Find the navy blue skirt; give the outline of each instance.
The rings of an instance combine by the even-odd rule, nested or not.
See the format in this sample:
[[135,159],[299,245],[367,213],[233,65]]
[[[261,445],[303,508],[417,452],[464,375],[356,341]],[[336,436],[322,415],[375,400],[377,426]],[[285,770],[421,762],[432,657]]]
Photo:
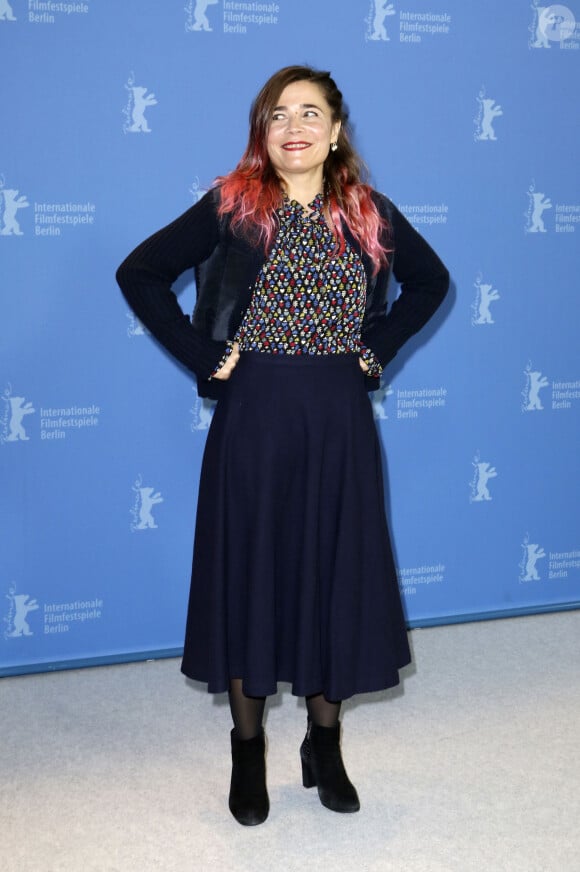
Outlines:
[[293,693],[302,697],[322,692],[331,702],[398,684],[398,670],[411,660],[385,514],[380,449],[371,407],[357,355],[299,356],[243,352],[215,412],[208,434],[200,479],[191,588],[182,669],[188,677],[207,683],[209,692],[227,691],[230,678],[241,678],[246,696],[274,695],[279,681],[291,683]]

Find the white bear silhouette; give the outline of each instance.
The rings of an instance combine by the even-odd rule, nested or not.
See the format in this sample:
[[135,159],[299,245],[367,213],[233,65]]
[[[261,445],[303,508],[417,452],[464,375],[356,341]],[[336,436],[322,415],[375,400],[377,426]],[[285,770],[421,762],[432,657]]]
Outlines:
[[131,313],[126,313],[130,323],[127,329],[127,335],[131,337],[143,335],[148,335],[149,332],[138,318]]
[[497,140],[492,124],[495,118],[504,114],[501,107],[492,99],[485,98],[480,100],[482,105],[483,115],[481,122],[481,131],[477,137],[478,140]]
[[528,402],[526,406],[526,410],[542,410],[543,408],[539,395],[539,391],[543,388],[549,386],[549,381],[538,371],[527,371],[527,376],[529,381],[528,390]]
[[14,16],[13,11],[8,0],[0,0],[0,20],[16,21],[16,17]]
[[370,39],[377,40],[390,41],[384,22],[385,18],[396,14],[394,4],[388,2],[388,0],[374,0],[374,7],[373,30]]
[[497,477],[497,473],[496,469],[486,462],[479,462],[475,464],[477,473],[476,494],[472,499],[475,501],[489,501],[492,499],[487,486],[488,479]]
[[12,189],[3,189],[0,193],[2,193],[4,201],[3,222],[3,226],[0,230],[0,235],[23,235],[16,218],[16,214],[18,210],[29,206],[26,196],[18,196],[18,190]]
[[550,43],[546,34],[546,28],[549,23],[546,16],[546,10],[550,7],[537,7],[536,9],[538,18],[537,19],[535,34],[535,40],[532,44],[532,47],[539,48],[551,48]]
[[198,397],[192,410],[194,420],[190,428],[195,431],[207,430],[210,426],[213,415],[215,404],[213,401]]
[[490,284],[476,283],[476,287],[478,291],[478,315],[473,324],[481,325],[494,323],[490,310],[491,303],[499,299],[501,294]]
[[31,402],[25,403],[25,397],[11,397],[7,400],[10,406],[11,417],[9,424],[9,434],[5,441],[14,442],[19,440],[24,441],[29,441],[29,437],[27,437],[22,423],[24,416],[31,414],[35,412]]
[[530,543],[523,546],[526,552],[525,559],[525,563],[523,580],[528,581],[540,579],[536,566],[537,561],[546,556],[545,550],[537,544]]
[[147,94],[147,87],[134,86],[129,88],[133,95],[133,107],[131,113],[132,122],[131,126],[127,128],[129,132],[151,132],[144,114],[145,110],[150,106],[158,104],[154,94]]
[[35,599],[29,599],[29,595],[25,594],[17,595],[12,594],[10,598],[14,602],[15,612],[13,619],[13,630],[6,635],[13,638],[23,636],[29,636],[33,635],[26,618],[29,612],[36,610],[40,607]]
[[387,397],[393,394],[393,389],[388,385],[384,385],[381,380],[381,386],[375,391],[370,392],[369,397],[370,397],[374,416],[375,419],[386,420],[388,419],[384,406],[384,402]]
[[204,197],[207,192],[205,188],[200,187],[199,179],[196,178],[190,187],[189,190],[193,198],[193,202],[196,203],[200,201]]
[[542,215],[545,210],[552,208],[552,204],[549,198],[545,198],[545,194],[537,192],[539,193],[531,193],[533,203],[530,227],[529,226],[528,232],[547,232],[543,220]]
[[197,31],[202,31],[211,32],[212,30],[208,19],[205,13],[208,6],[217,4],[218,0],[196,0],[196,5],[193,14],[195,23],[192,27],[192,30]]
[[154,488],[150,487],[141,487],[139,490],[140,497],[139,522],[135,529],[155,529],[157,526],[152,515],[151,510],[154,505],[163,502],[163,498],[159,492],[154,493]]

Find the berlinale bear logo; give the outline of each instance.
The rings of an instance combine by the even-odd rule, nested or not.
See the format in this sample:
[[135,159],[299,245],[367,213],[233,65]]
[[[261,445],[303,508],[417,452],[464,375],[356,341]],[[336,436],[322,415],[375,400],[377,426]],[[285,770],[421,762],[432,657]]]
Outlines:
[[496,478],[498,474],[495,468],[488,462],[481,462],[479,452],[477,452],[474,458],[473,464],[474,468],[474,474],[470,484],[471,490],[470,502],[476,502],[491,501],[492,499],[488,486],[489,479]]
[[36,412],[31,402],[27,402],[24,396],[14,396],[12,393],[12,388],[9,384],[2,395],[5,404],[0,422],[0,442],[4,443],[8,442],[29,441],[29,437],[26,434],[23,423],[25,417]]
[[206,14],[207,8],[212,5],[216,5],[219,0],[190,0],[185,8],[187,15],[186,31],[198,31],[212,32],[210,22]]
[[18,190],[4,187],[5,181],[3,176],[0,176],[0,235],[5,236],[13,235],[18,236],[23,235],[22,231],[16,217],[19,210],[30,205],[25,195],[21,195]]
[[123,132],[142,133],[150,133],[151,129],[148,124],[145,114],[146,109],[157,104],[158,101],[153,93],[149,94],[146,87],[139,85],[135,85],[135,75],[131,73],[125,86],[126,89],[129,93],[128,102],[123,112],[125,119],[123,127]]
[[544,193],[536,191],[535,186],[535,182],[532,182],[528,189],[528,209],[526,213],[526,222],[525,231],[528,233],[546,233],[547,231],[542,214],[547,210],[551,209],[553,205],[550,199]]
[[547,556],[545,551],[539,544],[530,542],[529,536],[527,533],[522,544],[523,556],[519,566],[520,570],[519,580],[523,582],[540,580],[540,576],[536,566],[537,561]]
[[472,326],[490,325],[495,323],[490,309],[491,303],[500,299],[500,294],[491,284],[483,282],[483,278],[481,274],[477,278],[474,286],[476,289],[476,298],[472,306],[472,315],[471,322]]
[[16,21],[12,8],[8,0],[0,0],[0,20],[12,21]]
[[388,2],[388,0],[373,0],[371,11],[369,17],[369,33],[368,38],[372,40],[390,41],[384,21],[386,17],[395,15],[396,13],[393,3]]
[[130,528],[132,532],[153,529],[157,529],[157,525],[153,516],[152,511],[154,506],[164,501],[160,492],[156,492],[153,487],[146,486],[142,486],[142,476],[139,474],[133,486],[135,498],[133,507],[131,513],[133,519]]
[[17,594],[15,586],[11,585],[6,596],[9,602],[8,614],[5,616],[4,620],[6,627],[4,634],[5,638],[16,638],[24,636],[31,636],[33,633],[27,620],[27,616],[31,612],[39,609],[39,605],[36,599],[31,599],[28,594]]
[[522,392],[523,403],[522,404],[522,411],[539,411],[544,409],[540,396],[540,390],[550,385],[549,380],[539,371],[533,370],[531,362],[528,362],[524,372],[526,380],[525,386]]
[[208,430],[211,423],[215,406],[215,401],[197,396],[195,402],[191,410],[192,417],[191,428],[192,432],[199,431],[203,431]]
[[474,121],[476,128],[474,136],[476,141],[496,141],[497,139],[493,126],[495,119],[503,115],[503,108],[492,99],[485,96],[485,87],[482,87],[477,98],[479,105],[479,111]]

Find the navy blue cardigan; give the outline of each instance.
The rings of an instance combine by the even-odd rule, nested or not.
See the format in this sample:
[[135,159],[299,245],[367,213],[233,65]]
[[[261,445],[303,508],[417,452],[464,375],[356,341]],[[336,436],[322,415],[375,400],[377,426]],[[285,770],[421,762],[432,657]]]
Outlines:
[[[227,340],[233,338],[249,304],[256,278],[267,255],[262,247],[232,232],[228,217],[218,218],[219,188],[214,188],[176,220],[144,241],[126,259],[117,270],[117,280],[129,304],[139,319],[176,358],[197,376],[199,395],[218,399],[228,382],[209,378],[225,351]],[[443,300],[449,285],[449,272],[429,245],[386,197],[374,191],[373,197],[380,213],[387,219],[390,229],[383,242],[389,252],[389,265],[373,276],[372,262],[346,227],[345,235],[362,258],[367,277],[366,307],[362,325],[361,340],[376,356],[383,367],[393,358],[401,346],[425,324]],[[182,272],[194,267],[198,297],[191,319],[181,310],[171,285]],[[401,286],[401,292],[387,313],[387,291],[391,273]],[[366,377],[369,390],[378,387],[378,378]]]

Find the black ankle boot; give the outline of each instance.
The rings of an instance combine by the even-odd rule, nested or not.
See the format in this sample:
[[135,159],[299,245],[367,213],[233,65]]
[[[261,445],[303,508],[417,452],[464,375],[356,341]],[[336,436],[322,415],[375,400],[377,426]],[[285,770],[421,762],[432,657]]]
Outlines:
[[265,760],[265,738],[263,729],[255,738],[247,740],[240,740],[233,729],[231,735],[232,761],[232,770],[229,800],[229,807],[233,815],[240,824],[248,826],[258,825],[265,821],[269,812],[269,802],[266,785]]
[[360,803],[356,790],[350,781],[345,770],[340,751],[340,723],[333,727],[322,727],[309,720],[307,733],[300,750],[302,764],[303,784],[306,789],[317,785],[320,801],[324,806],[334,811],[345,813],[359,811]]

